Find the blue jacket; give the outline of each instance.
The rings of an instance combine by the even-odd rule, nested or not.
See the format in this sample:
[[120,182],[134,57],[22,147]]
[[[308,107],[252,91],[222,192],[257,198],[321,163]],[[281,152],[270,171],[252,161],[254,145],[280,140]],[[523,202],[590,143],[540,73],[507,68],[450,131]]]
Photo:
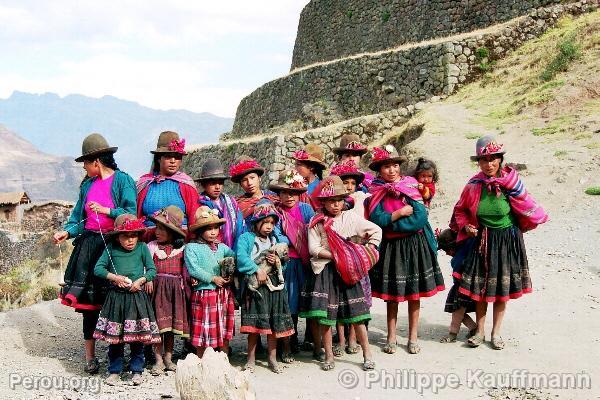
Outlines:
[[[256,236],[253,232],[245,232],[239,237],[235,248],[235,252],[237,257],[237,261],[236,265],[239,272],[246,275],[252,275],[258,270],[258,266],[252,257],[252,252]],[[276,243],[285,243],[289,245],[289,241],[286,236],[279,234],[274,234]]]

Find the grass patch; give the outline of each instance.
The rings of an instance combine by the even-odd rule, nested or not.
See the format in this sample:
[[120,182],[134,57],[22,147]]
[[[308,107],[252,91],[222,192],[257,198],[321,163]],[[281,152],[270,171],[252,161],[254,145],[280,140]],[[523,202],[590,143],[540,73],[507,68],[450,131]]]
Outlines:
[[600,186],[596,186],[594,187],[590,187],[585,190],[585,194],[592,195],[600,195]]
[[384,23],[388,21],[390,19],[391,15],[390,11],[388,10],[384,10],[386,11],[383,11],[381,18]]
[[353,10],[347,10],[347,13],[346,14],[349,19],[351,19],[353,15]]
[[557,47],[558,53],[552,60],[539,77],[546,82],[551,81],[558,73],[567,71],[570,64],[581,57],[581,46],[577,43],[575,34],[571,34],[562,41]]
[[577,140],[590,139],[592,138],[592,134],[587,133],[583,133],[581,134],[577,134],[574,138],[574,140]]
[[596,149],[600,149],[600,142],[595,142],[585,145],[585,147],[591,150]]
[[554,156],[558,158],[560,158],[565,156],[569,153],[567,151],[563,150],[557,150],[559,151],[555,151]]
[[478,139],[482,137],[483,136],[479,133],[467,133],[466,135],[465,133],[465,138],[471,140]]

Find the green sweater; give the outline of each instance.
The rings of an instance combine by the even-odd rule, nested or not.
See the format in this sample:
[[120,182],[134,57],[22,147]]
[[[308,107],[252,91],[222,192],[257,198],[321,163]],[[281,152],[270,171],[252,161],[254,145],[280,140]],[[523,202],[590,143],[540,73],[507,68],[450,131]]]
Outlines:
[[188,243],[185,247],[184,253],[185,263],[190,276],[198,280],[200,283],[192,288],[196,291],[201,290],[213,290],[218,287],[212,282],[213,276],[220,276],[220,268],[219,261],[226,257],[235,257],[235,253],[227,246],[223,243],[219,243],[216,252],[213,252],[208,245],[197,243]]
[[[135,182],[129,175],[119,170],[115,170],[114,177],[111,188],[111,194],[115,208],[110,210],[109,217],[113,219],[122,214],[129,213],[136,215],[137,211],[137,194]],[[90,187],[96,178],[86,178],[81,185],[77,202],[64,228],[69,234],[70,239],[84,232],[84,225],[83,221],[86,217],[85,212],[85,204]]]
[[511,208],[507,197],[503,194],[498,198],[495,193],[489,192],[484,186],[482,189],[481,196],[477,211],[477,218],[481,224],[490,228],[506,228],[515,225],[516,220],[511,212]]
[[[145,243],[138,242],[135,248],[130,251],[125,250],[118,244],[109,244],[96,264],[94,270],[94,274],[101,278],[106,279],[109,272],[127,276],[132,282],[144,276],[148,282],[153,280],[156,274],[156,270],[151,253]],[[112,259],[112,265],[109,257],[109,252]]]

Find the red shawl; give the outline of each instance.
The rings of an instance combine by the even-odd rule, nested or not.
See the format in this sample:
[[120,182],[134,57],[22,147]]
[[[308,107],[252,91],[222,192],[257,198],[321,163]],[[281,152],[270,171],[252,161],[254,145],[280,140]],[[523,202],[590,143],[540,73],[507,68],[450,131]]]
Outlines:
[[483,172],[479,172],[469,180],[454,208],[450,224],[450,228],[458,233],[457,242],[467,238],[464,228],[468,224],[478,227],[477,211],[481,195],[482,185],[489,191],[494,191],[499,197],[503,192],[508,198],[511,210],[517,218],[520,230],[524,232],[531,230],[548,220],[548,215],[544,210],[532,197],[525,188],[516,170],[507,166],[501,170],[501,177],[487,177]]

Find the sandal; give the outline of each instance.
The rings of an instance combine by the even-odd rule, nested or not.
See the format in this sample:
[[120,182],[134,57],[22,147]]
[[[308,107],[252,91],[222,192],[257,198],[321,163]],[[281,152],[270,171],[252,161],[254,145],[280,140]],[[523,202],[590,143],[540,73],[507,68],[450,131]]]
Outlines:
[[280,374],[284,372],[284,367],[280,365],[276,362],[268,362],[269,369],[273,372],[277,374]]
[[407,346],[409,355],[410,354],[418,354],[421,350],[421,349],[418,343],[416,342],[408,341]]
[[504,348],[505,344],[501,336],[493,336],[491,339],[491,345],[494,350],[501,350]]
[[120,375],[118,374],[111,374],[105,379],[104,383],[107,385],[112,386],[118,385],[120,382]]
[[477,328],[473,328],[472,330],[469,330],[466,336],[467,340],[468,339],[474,336],[477,332]]
[[89,374],[95,374],[98,372],[99,368],[99,362],[97,358],[93,358],[91,359],[86,361],[86,364],[84,368],[84,371]]
[[343,347],[338,344],[337,344],[333,346],[332,351],[334,356],[339,358],[342,357],[344,352],[342,348]]
[[131,381],[134,386],[138,386],[142,384],[143,382],[143,378],[141,373],[133,373],[133,375]]
[[393,354],[396,352],[397,348],[397,343],[390,343],[388,342],[382,349],[383,352],[387,354]]
[[291,364],[295,362],[295,358],[293,357],[292,353],[282,353],[281,358],[282,362],[287,364]]
[[365,371],[372,370],[374,370],[375,366],[375,362],[371,360],[365,360],[362,365],[362,369]]
[[330,361],[330,362],[325,361],[321,367],[322,370],[325,371],[333,370],[335,367],[335,363],[334,361]]
[[170,360],[168,360],[164,362],[165,367],[164,370],[167,371],[171,371],[175,372],[177,369],[177,365]]
[[165,369],[165,366],[157,363],[153,365],[150,371],[150,374],[154,376],[158,376],[162,375]]
[[247,363],[243,366],[242,370],[244,371],[248,371],[250,373],[254,373],[255,371],[255,364],[253,363]]
[[312,354],[313,359],[322,362],[324,362],[326,357],[325,354],[325,353],[322,349],[321,352],[317,353],[313,352],[313,356]]
[[484,343],[485,339],[484,335],[481,335],[477,333],[476,334],[469,338],[467,342],[467,343],[469,346],[474,348],[479,346]]
[[449,332],[448,335],[440,339],[440,343],[452,343],[456,342],[457,338],[457,333],[455,333]]
[[353,346],[350,345],[346,346],[345,350],[347,354],[357,354],[360,350],[361,346],[357,344]]

